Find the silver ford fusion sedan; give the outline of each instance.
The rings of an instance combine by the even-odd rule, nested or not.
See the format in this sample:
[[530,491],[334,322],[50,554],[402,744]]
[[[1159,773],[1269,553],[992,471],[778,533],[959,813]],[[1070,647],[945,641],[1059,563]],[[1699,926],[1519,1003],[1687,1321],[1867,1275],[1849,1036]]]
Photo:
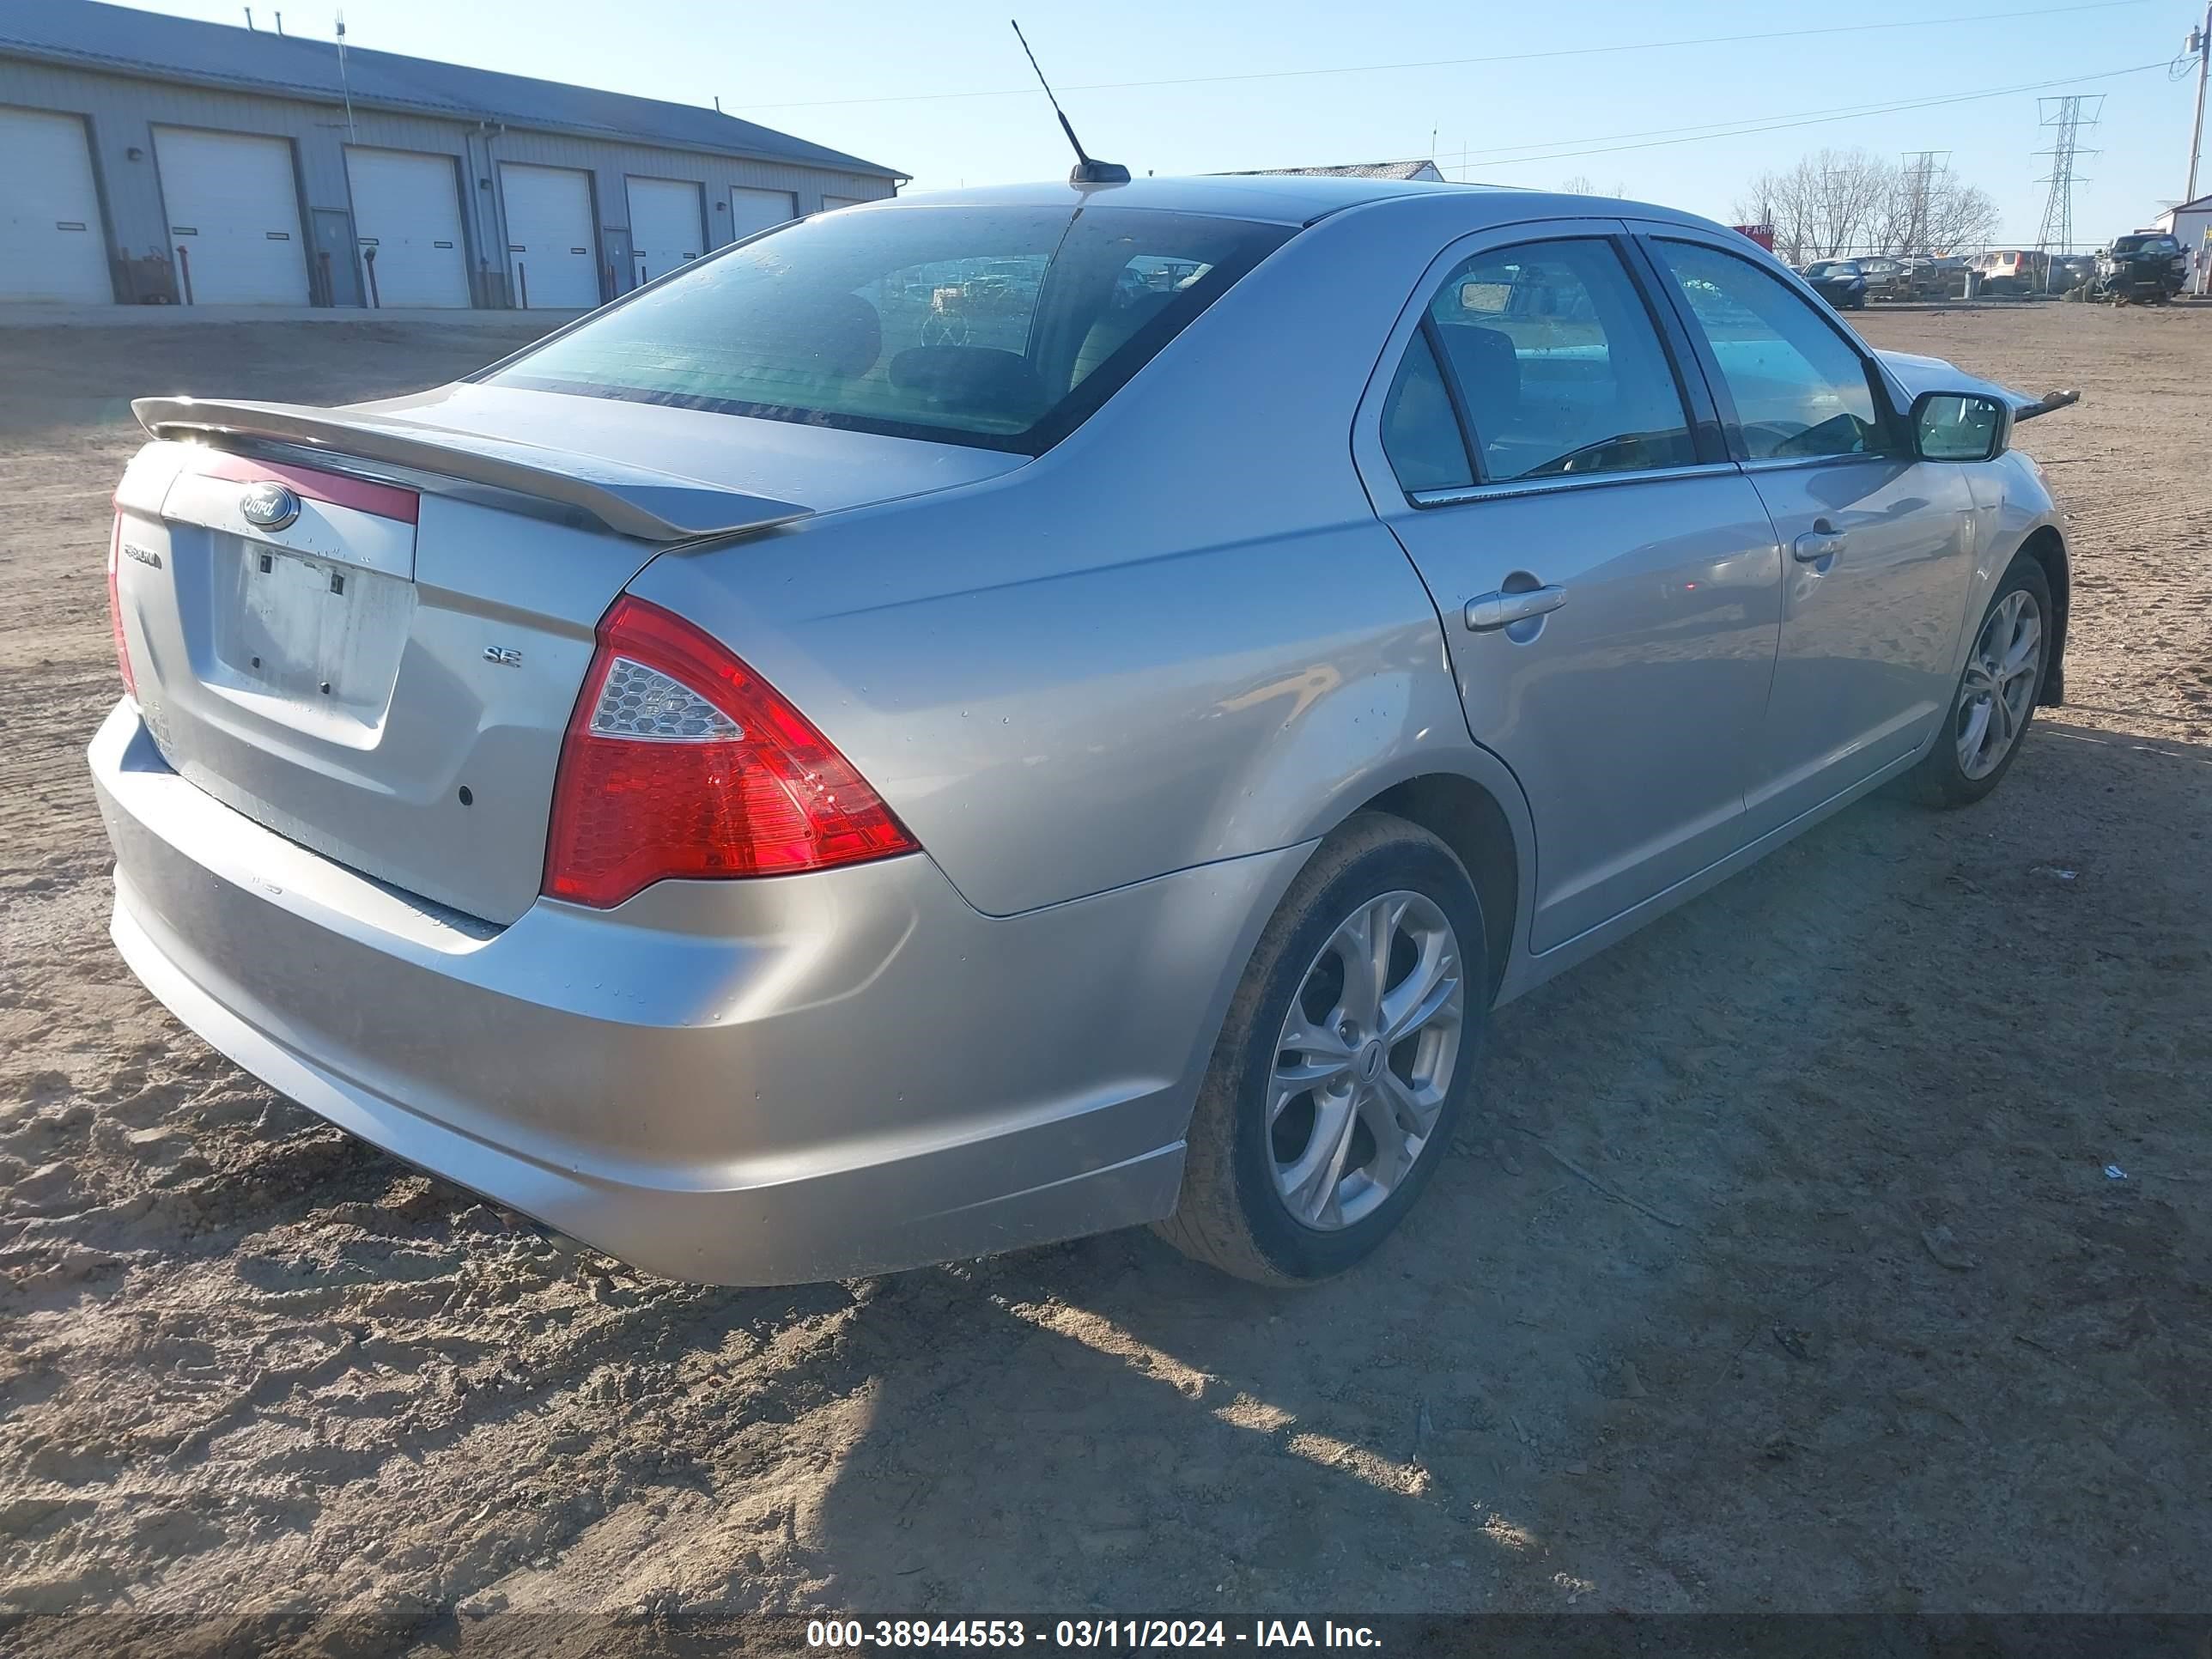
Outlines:
[[1782,265],[1728,229],[1658,207],[1515,191],[1289,177],[994,189],[867,205],[793,224],[707,258],[456,385],[343,410],[153,398],[135,406],[151,438],[121,481],[108,573],[125,692],[88,755],[117,860],[114,942],[179,1019],[277,1091],[399,1157],[657,1273],[738,1285],[817,1280],[1143,1224],[1229,1272],[1277,1283],[1325,1277],[1367,1255],[1413,1205],[1470,1103],[1488,1013],[1890,779],[1940,806],[1977,801],[2002,779],[2037,704],[2058,701],[2069,582],[2061,518],[2010,425],[2040,405],[1937,362],[1872,352]]

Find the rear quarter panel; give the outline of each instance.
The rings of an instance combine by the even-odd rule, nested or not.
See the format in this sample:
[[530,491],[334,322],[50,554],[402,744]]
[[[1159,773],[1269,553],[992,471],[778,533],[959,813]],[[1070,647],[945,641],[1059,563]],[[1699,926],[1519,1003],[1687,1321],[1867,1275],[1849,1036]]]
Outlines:
[[1473,747],[1449,672],[1437,614],[1419,576],[1372,511],[1350,459],[1351,420],[1391,326],[1430,258],[1462,228],[1448,201],[1346,214],[1304,234],[1238,285],[1059,447],[1006,477],[911,501],[833,514],[719,549],[664,555],[633,582],[632,592],[698,619],[795,701],[878,788],[971,904],[1003,915],[1318,836],[1380,788],[1423,771],[1498,771]]

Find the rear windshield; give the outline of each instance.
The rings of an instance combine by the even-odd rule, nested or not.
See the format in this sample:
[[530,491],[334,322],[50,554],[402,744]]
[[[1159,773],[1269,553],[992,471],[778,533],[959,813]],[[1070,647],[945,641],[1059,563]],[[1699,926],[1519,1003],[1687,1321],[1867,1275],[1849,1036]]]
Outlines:
[[2129,236],[2117,239],[2112,246],[2116,252],[2168,252],[2179,251],[2179,243],[2172,237],[2161,236]]
[[663,404],[1036,454],[1066,434],[1217,297],[1292,234],[1289,227],[1141,210],[920,206],[865,210],[802,221],[714,257],[483,377],[488,383]]

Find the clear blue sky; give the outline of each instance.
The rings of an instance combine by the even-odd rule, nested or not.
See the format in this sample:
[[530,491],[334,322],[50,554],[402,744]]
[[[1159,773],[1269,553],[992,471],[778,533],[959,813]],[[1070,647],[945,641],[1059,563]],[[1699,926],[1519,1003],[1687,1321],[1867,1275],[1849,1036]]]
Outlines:
[[[1552,187],[1573,176],[1723,218],[1747,179],[1825,145],[1951,151],[1957,173],[1997,198],[2008,239],[2032,239],[2043,208],[2036,92],[1680,143],[1692,125],[1784,122],[1830,110],[1932,99],[2165,63],[2177,55],[2203,0],[2142,0],[2086,8],[2069,1],[1875,0],[1827,8],[1721,0],[1591,0],[1547,7],[1475,0],[1376,0],[1302,8],[1272,0],[1014,0],[1032,43],[1092,153],[1164,173],[1410,157],[1436,152],[1450,173],[1506,182]],[[1070,158],[1006,24],[1010,1],[926,0],[831,6],[781,0],[354,0],[346,8],[349,43],[704,105],[719,94],[725,110],[899,167],[926,188],[1063,175]],[[2182,191],[2193,86],[2159,69],[2044,89],[2106,94],[2075,204],[2077,234],[2088,243],[2142,223]],[[1923,20],[1931,15],[1983,21],[1666,48],[1173,85],[1098,86],[1563,52],[1612,45]],[[234,0],[137,0],[145,8],[226,23],[243,21]],[[316,0],[283,6],[288,33],[329,35],[333,6]]]

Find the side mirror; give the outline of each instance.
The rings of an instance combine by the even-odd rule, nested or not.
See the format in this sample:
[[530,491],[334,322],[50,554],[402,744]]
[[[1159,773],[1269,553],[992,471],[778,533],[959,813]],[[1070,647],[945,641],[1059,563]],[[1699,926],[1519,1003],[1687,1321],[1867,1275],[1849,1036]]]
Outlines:
[[1917,397],[1911,408],[1911,422],[1918,459],[1929,461],[1975,462],[1990,460],[2004,451],[2008,439],[2011,416],[2008,405],[1996,397],[1970,392],[1929,392]]

